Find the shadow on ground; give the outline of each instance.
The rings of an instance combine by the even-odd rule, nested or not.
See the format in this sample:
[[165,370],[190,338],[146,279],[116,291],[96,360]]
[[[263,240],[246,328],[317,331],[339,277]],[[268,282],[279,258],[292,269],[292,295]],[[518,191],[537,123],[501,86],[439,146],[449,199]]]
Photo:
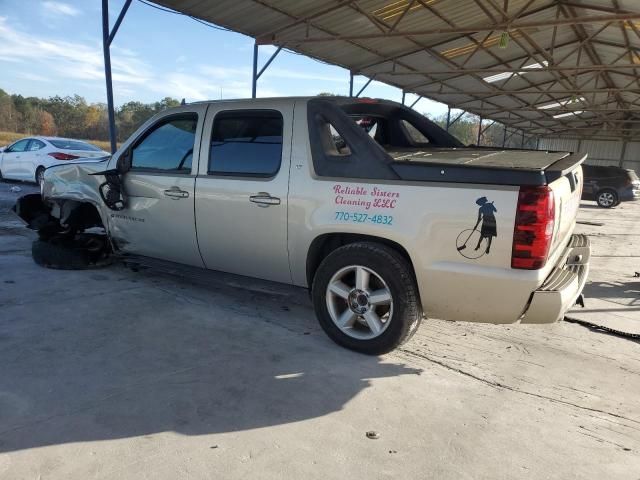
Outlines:
[[607,298],[612,299],[624,305],[626,310],[630,311],[629,307],[640,307],[640,281],[633,277],[629,276],[626,278],[621,278],[620,281],[601,281],[589,282],[584,289],[584,293],[587,298]]
[[[65,272],[45,270],[32,265],[28,257],[18,257],[19,265],[3,265],[0,255],[0,284],[10,288],[0,295],[0,447],[5,452],[48,445],[141,436],[166,431],[196,435],[252,429],[290,423],[326,415],[342,408],[350,399],[369,386],[371,379],[420,373],[414,369],[349,352],[334,345],[319,331],[307,300],[290,303],[283,298],[229,287],[207,287],[148,273],[133,274],[118,266],[95,272]],[[37,275],[41,279],[30,289],[29,279]]]

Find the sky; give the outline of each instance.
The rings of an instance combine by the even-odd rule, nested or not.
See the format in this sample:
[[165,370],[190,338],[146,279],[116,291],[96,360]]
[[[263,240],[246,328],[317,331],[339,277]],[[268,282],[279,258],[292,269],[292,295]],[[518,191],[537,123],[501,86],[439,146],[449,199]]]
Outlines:
[[[237,33],[217,30],[201,24],[188,17],[160,11],[134,0],[112,44],[111,55],[115,104],[119,105],[132,100],[152,102],[167,96],[188,101],[227,98],[245,98],[250,96],[253,39]],[[79,94],[91,102],[106,102],[102,45],[101,2],[97,0],[0,0],[0,88],[10,93],[41,97]],[[348,95],[349,75],[347,70],[321,63],[303,56],[282,51],[258,80],[258,97],[301,95],[315,95],[321,92]],[[373,81],[362,95],[401,101],[400,89]],[[424,99],[415,107],[421,112],[436,116],[446,111],[446,105]],[[260,46],[259,69],[276,49],[272,46]],[[123,0],[110,0],[110,17],[113,24],[123,4]],[[358,91],[368,80],[358,75],[354,82],[354,92]],[[415,96],[407,94],[407,102],[414,102]]]

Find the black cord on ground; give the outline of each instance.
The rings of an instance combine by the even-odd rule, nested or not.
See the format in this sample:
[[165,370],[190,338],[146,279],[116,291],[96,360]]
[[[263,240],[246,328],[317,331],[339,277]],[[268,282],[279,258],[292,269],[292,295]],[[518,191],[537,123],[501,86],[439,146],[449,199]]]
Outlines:
[[565,316],[563,320],[572,323],[578,324],[596,332],[609,334],[632,340],[633,341],[640,342],[640,334],[636,333],[625,332],[608,327],[600,325],[587,321]]

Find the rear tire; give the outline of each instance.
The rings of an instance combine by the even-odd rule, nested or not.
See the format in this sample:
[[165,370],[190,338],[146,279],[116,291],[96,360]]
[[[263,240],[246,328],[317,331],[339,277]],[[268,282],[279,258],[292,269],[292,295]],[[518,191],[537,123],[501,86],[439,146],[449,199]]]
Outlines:
[[112,260],[109,254],[109,245],[105,235],[80,234],[72,238],[69,238],[59,235],[47,240],[37,240],[32,243],[32,256],[36,264],[46,268],[65,270],[81,270],[93,268],[100,268],[111,264]]
[[[321,326],[330,338],[340,345],[359,352],[371,355],[379,355],[387,353],[409,340],[419,327],[423,316],[418,290],[411,266],[398,252],[386,246],[371,242],[361,242],[346,245],[335,250],[323,260],[315,274],[312,286],[312,296],[315,312]],[[359,275],[367,281],[358,280]]]
[[602,208],[611,208],[617,205],[619,202],[617,193],[614,190],[606,189],[598,192],[596,199],[598,206]]

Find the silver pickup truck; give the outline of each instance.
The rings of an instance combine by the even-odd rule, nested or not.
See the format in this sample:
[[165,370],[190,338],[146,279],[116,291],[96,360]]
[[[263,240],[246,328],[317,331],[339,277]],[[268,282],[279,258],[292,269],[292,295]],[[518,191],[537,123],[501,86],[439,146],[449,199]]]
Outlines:
[[96,163],[72,163],[46,169],[41,194],[22,197],[14,209],[41,237],[33,246],[33,258],[41,265],[62,268],[85,267],[102,262],[108,256],[135,256],[291,284],[309,289],[319,322],[329,336],[343,346],[369,354],[387,353],[411,337],[424,316],[457,321],[500,323],[548,323],[558,321],[579,296],[587,278],[590,249],[587,238],[573,234],[583,183],[581,166],[585,156],[571,153],[465,147],[440,127],[405,106],[390,101],[329,97],[217,101],[189,104],[164,111],[146,122],[111,158]]

